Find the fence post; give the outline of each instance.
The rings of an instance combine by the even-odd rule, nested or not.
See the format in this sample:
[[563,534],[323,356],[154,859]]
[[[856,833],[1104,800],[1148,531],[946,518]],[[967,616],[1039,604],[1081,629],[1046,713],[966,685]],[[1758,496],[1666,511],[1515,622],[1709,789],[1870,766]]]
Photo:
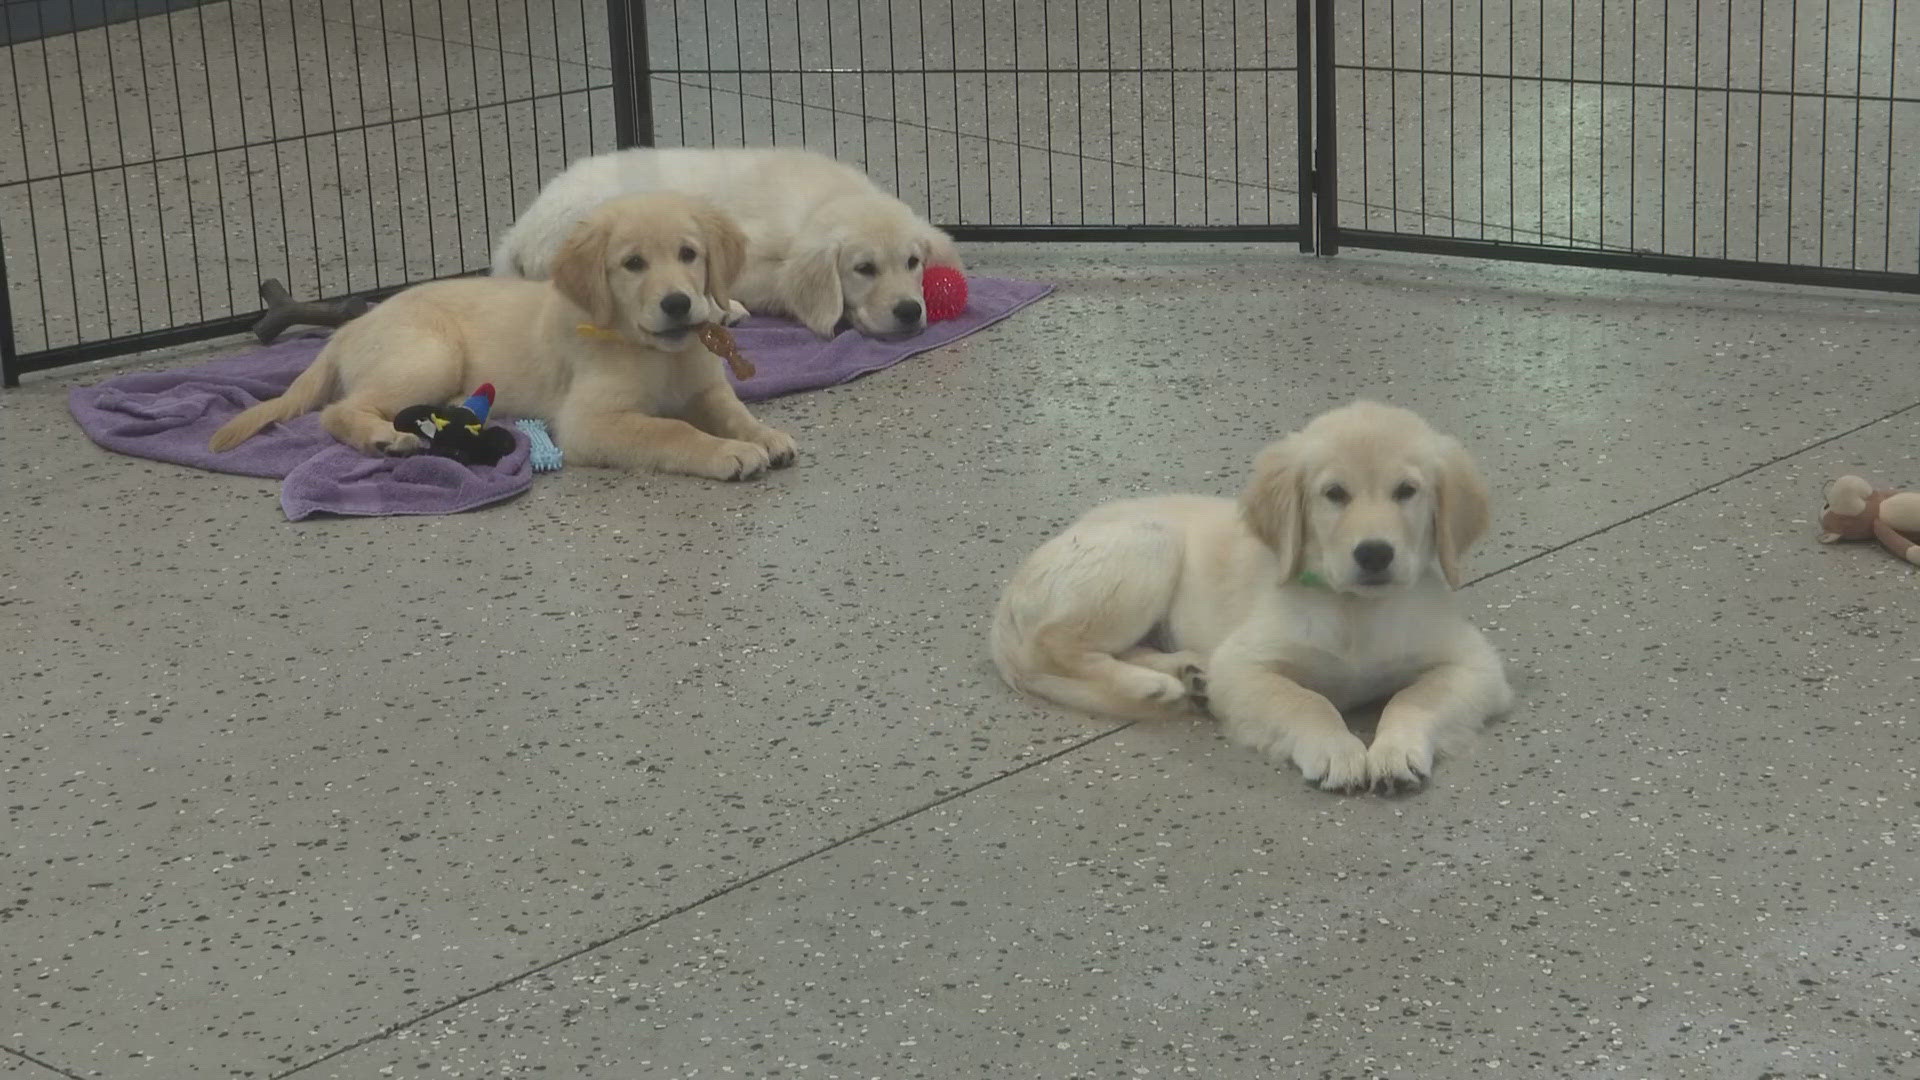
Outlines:
[[652,146],[654,142],[653,115],[650,80],[650,61],[644,0],[607,0],[609,38],[617,148]]
[[1339,251],[1335,75],[1335,0],[1315,0],[1315,39],[1314,76],[1316,90],[1312,124],[1315,134],[1315,249],[1319,254],[1332,255]]
[[1300,240],[1299,249],[1304,253],[1315,252],[1315,179],[1313,114],[1312,110],[1314,74],[1313,57],[1312,11],[1315,0],[1296,0],[1296,67],[1297,101],[1295,116],[1298,139],[1298,172]]
[[6,268],[6,251],[4,234],[0,232],[0,387],[11,388],[19,386],[20,373],[17,369],[17,346],[12,318],[11,300]]

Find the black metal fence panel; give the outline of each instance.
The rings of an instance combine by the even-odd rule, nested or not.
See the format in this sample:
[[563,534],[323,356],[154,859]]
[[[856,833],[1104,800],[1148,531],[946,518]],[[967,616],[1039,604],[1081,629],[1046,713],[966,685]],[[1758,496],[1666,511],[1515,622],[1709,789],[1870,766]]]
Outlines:
[[1337,171],[1337,223],[1327,242],[1685,272],[1911,290],[1920,285],[1920,11],[1902,11],[1899,0],[1357,0],[1337,6],[1327,94],[1337,105],[1329,140]]
[[623,145],[802,145],[856,164],[962,239],[1266,239],[1329,253],[1349,245],[1920,292],[1920,13],[1888,0],[1094,0],[107,0],[81,6],[5,0],[0,58],[0,375],[240,331],[259,313],[258,283],[277,277],[300,296],[381,295],[410,284],[484,269],[492,242],[545,181],[577,157]]
[[690,0],[649,6],[654,130],[660,144],[698,146],[801,145],[861,166],[911,205],[963,236],[1128,236],[1191,229],[1293,237],[1302,218],[1299,4],[1284,0],[826,0]]
[[0,229],[12,354],[5,374],[237,331],[259,312],[259,281],[276,277],[302,296],[375,295],[416,282],[485,268],[492,238],[568,159],[615,145],[607,14],[601,0],[122,0],[77,23],[41,3],[7,6],[8,43],[0,48]]

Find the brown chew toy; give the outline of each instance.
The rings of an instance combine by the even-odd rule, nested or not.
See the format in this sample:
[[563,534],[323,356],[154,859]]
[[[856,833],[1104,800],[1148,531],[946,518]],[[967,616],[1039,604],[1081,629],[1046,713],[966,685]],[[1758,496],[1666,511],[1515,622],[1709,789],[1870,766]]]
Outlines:
[[742,381],[752,378],[756,372],[754,365],[741,354],[733,337],[727,328],[717,323],[706,323],[699,330],[699,338],[707,349],[725,360],[735,378]]
[[1911,563],[1920,564],[1920,493],[1874,489],[1868,481],[1856,476],[1842,476],[1828,485],[1825,496],[1826,504],[1820,523],[1822,544],[1843,540],[1877,540],[1889,552]]

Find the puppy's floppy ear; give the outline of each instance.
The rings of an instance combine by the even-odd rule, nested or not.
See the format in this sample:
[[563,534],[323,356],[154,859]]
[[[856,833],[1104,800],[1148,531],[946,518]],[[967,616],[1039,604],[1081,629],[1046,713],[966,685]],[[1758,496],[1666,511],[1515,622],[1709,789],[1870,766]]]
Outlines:
[[694,215],[704,239],[707,253],[705,292],[724,310],[732,300],[732,290],[746,263],[747,239],[733,219],[715,206],[702,200],[696,204]]
[[1255,536],[1275,552],[1286,580],[1294,578],[1300,571],[1304,556],[1306,522],[1303,506],[1301,469],[1305,446],[1304,437],[1297,432],[1265,448],[1255,459],[1253,476],[1241,497],[1241,516]]
[[1461,563],[1466,551],[1484,535],[1490,523],[1490,496],[1486,485],[1474,462],[1456,439],[1440,436],[1434,477],[1434,529],[1437,556],[1449,588],[1458,589],[1461,583]]
[[844,314],[845,305],[840,278],[837,244],[819,243],[794,248],[779,271],[779,291],[789,312],[822,338],[831,338]]
[[926,260],[929,265],[950,267],[959,270],[964,270],[964,266],[956,245],[948,234],[939,229],[929,225],[925,230],[926,241],[928,245]]
[[606,264],[607,226],[601,218],[593,217],[577,226],[555,255],[550,275],[553,286],[570,301],[587,312],[594,325],[604,327],[614,320],[615,313]]

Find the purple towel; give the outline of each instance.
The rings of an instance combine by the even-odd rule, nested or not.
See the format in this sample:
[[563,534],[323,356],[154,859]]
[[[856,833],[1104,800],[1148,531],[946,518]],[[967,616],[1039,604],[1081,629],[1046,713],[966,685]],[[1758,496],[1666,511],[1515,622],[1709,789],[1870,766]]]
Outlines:
[[[323,333],[305,333],[228,358],[185,369],[132,373],[70,391],[70,409],[89,438],[108,450],[215,471],[282,479],[282,507],[290,521],[319,514],[368,515],[458,513],[517,495],[532,483],[527,440],[516,431],[516,450],[495,467],[470,467],[432,456],[388,460],[361,455],[326,435],[314,413],[271,426],[230,452],[216,455],[206,448],[212,433],[240,410],[282,393],[317,355],[326,340]],[[969,278],[969,305],[959,318],[937,324],[910,339],[871,339],[849,330],[824,343],[799,324],[779,319],[752,317],[733,330],[741,350],[757,367],[755,378],[734,384],[743,400],[756,401],[842,383],[952,342],[1003,319],[1052,291],[1051,285],[1006,279]]]
[[757,367],[756,376],[744,382],[730,379],[743,401],[759,401],[807,390],[842,384],[867,373],[887,368],[919,353],[941,347],[998,322],[1053,291],[1052,285],[1018,280],[982,277],[968,279],[968,305],[958,318],[933,324],[915,337],[889,340],[868,337],[846,329],[825,343],[799,323],[784,319],[751,317],[732,329],[741,353]]
[[530,446],[524,434],[512,428],[516,448],[494,466],[464,465],[443,457],[423,455],[395,459],[367,456],[322,434],[330,444],[289,472],[282,483],[281,504],[288,521],[298,521],[322,513],[357,516],[456,513],[497,502],[524,491],[531,485]]
[[496,502],[524,491],[532,482],[527,443],[516,431],[516,449],[494,467],[469,467],[438,456],[393,459],[365,456],[331,438],[313,412],[270,427],[227,454],[214,454],[206,445],[212,434],[231,417],[260,400],[278,396],[313,359],[325,342],[324,335],[308,334],[283,339],[268,347],[187,369],[132,373],[69,392],[70,410],[92,440],[109,450],[221,472],[282,479],[281,503],[288,520],[298,521],[322,513],[363,516],[456,513]]
[[124,374],[93,386],[75,387],[70,393],[70,409],[90,439],[109,450],[214,471],[280,479],[320,452],[341,445],[323,430],[315,413],[273,426],[228,454],[214,454],[206,445],[213,433],[235,415],[256,402],[279,396],[312,361],[326,341],[322,334],[307,333],[287,336],[271,346],[190,368]]

